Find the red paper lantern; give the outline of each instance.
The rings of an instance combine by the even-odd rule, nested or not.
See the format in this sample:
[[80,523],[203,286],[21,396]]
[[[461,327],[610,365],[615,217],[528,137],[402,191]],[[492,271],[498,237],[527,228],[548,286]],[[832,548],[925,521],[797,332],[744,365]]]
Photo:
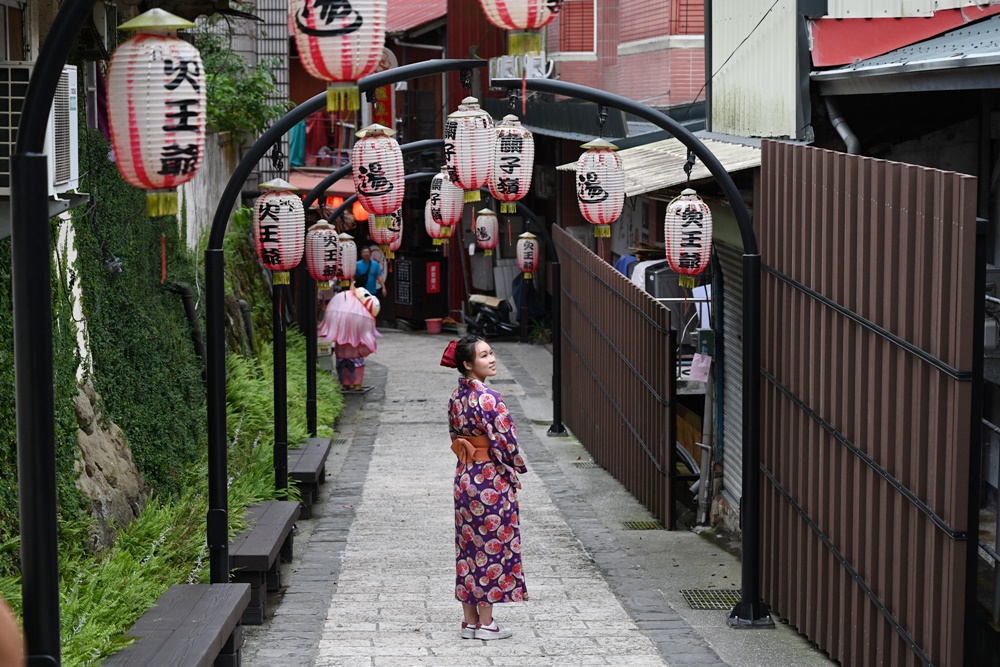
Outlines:
[[369,213],[360,202],[356,200],[352,206],[352,215],[356,222],[366,222],[369,218]]
[[391,246],[394,241],[401,239],[402,235],[402,218],[401,209],[397,209],[390,217],[391,223],[389,227],[378,227],[370,217],[369,222],[369,231],[371,240],[375,243],[379,245],[387,260],[394,258],[394,253]]
[[519,269],[524,273],[524,279],[531,279],[533,273],[538,267],[540,256],[540,245],[536,236],[528,231],[519,236],[517,247],[517,260]]
[[432,215],[430,199],[425,204],[424,218],[425,216],[425,229],[427,233],[433,240],[433,245],[445,245],[450,241],[452,227],[448,226],[443,226],[436,222]]
[[491,256],[498,243],[498,220],[496,214],[492,211],[488,209],[481,209],[478,214],[475,221],[475,234],[476,242],[479,248],[483,249],[486,256]]
[[253,218],[253,235],[258,257],[264,266],[274,272],[273,285],[286,285],[290,283],[288,272],[299,264],[303,256],[305,240],[305,224],[303,204],[300,198],[293,192],[294,186],[279,178],[259,185],[266,192],[256,200]]
[[500,213],[516,213],[516,202],[526,196],[530,188],[532,177],[534,154],[533,134],[522,126],[517,116],[507,114],[496,128],[496,139],[494,147],[489,184],[492,196],[500,202]]
[[563,0],[480,0],[481,5],[489,21],[500,29],[514,31],[509,36],[509,50],[511,55],[537,54],[543,50],[540,29],[552,21],[561,8]]
[[392,224],[391,214],[402,206],[404,194],[404,168],[401,150],[396,140],[392,138],[394,131],[378,124],[372,124],[357,133],[358,139],[352,150],[352,165],[353,177],[358,200],[367,211],[375,215],[375,227],[386,228]]
[[581,146],[586,149],[576,164],[577,196],[580,209],[585,218],[595,226],[594,237],[610,238],[610,224],[620,217],[624,203],[624,172],[621,159],[615,145],[602,139],[596,139]]
[[177,29],[194,28],[195,24],[159,9],[153,9],[120,26],[120,30],[138,30],[137,34],[120,45],[111,58],[108,74],[108,112],[116,165],[127,182],[134,186],[147,190],[147,216],[173,215],[177,214],[177,194],[174,188],[193,179],[203,159],[206,109],[205,74],[199,52],[189,43],[177,37]]
[[344,288],[350,287],[356,272],[357,262],[357,248],[352,236],[345,233],[338,234],[337,273],[341,280],[341,287]]
[[670,267],[674,272],[679,274],[679,284],[684,287],[695,287],[695,282],[692,276],[702,273],[707,267],[711,259],[713,223],[712,216],[709,206],[699,198],[693,189],[688,188],[668,204],[665,218],[664,233],[667,260]]
[[445,156],[451,180],[465,190],[464,202],[480,201],[479,189],[488,184],[493,146],[496,139],[492,117],[480,108],[477,97],[465,97],[457,111],[449,115],[445,127]]
[[436,174],[432,179],[430,187],[430,215],[440,226],[451,227],[461,223],[463,217],[464,201],[464,190],[452,182],[447,167],[443,167],[440,173]]
[[322,290],[329,289],[329,282],[337,277],[338,242],[336,229],[325,221],[321,221],[310,227],[305,237],[305,253],[308,270],[311,276],[317,283],[317,289]]
[[387,0],[352,0],[331,3],[327,0],[289,0],[289,30],[294,37],[302,65],[311,76],[330,82],[327,94],[327,111],[354,110],[360,109],[360,97],[356,81],[377,71],[384,46],[387,9]]

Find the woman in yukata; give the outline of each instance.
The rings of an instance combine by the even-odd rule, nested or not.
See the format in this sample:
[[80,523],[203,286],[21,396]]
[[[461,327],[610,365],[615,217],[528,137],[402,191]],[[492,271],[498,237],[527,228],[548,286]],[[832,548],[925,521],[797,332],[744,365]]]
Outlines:
[[456,537],[456,597],[463,605],[464,619],[461,625],[461,638],[491,640],[512,637],[512,630],[499,626],[493,617],[493,604],[526,601],[528,597],[522,569],[517,491],[521,486],[517,475],[527,471],[518,445],[516,431],[509,412],[499,394],[485,385],[486,378],[496,375],[496,359],[489,343],[475,336],[466,336],[450,343],[441,361],[441,365],[457,368],[462,376],[449,401],[449,430],[453,449],[458,457],[454,486]]

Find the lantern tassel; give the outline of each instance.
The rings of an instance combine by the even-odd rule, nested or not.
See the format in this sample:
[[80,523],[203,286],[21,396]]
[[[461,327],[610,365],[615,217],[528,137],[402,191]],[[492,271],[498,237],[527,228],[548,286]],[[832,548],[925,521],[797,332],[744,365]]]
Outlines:
[[377,215],[375,218],[375,225],[376,229],[390,229],[392,225],[393,219],[393,215]]
[[290,276],[289,272],[283,271],[273,272],[273,276],[272,285],[290,285]]
[[523,275],[523,279],[526,280],[531,280],[532,278],[532,273],[530,272],[525,272]]
[[610,225],[596,225],[594,228],[594,238],[610,238],[611,234]]
[[487,256],[492,256],[493,252],[492,249],[485,249],[484,251],[484,255]]
[[148,217],[158,217],[174,215],[178,214],[178,199],[176,190],[149,190],[146,196],[147,211],[146,212]]
[[685,275],[678,275],[678,285],[681,287],[690,289],[695,287],[695,280],[693,276]]
[[479,190],[466,190],[464,193],[464,202],[467,203],[473,202],[477,202],[481,200],[481,198]]
[[356,111],[360,109],[360,92],[358,86],[352,83],[335,83],[329,85],[327,89],[327,112],[352,111]]
[[321,281],[317,282],[317,290],[322,291],[331,289],[330,288],[330,286],[329,281],[323,280],[325,281]]
[[542,50],[542,43],[540,31],[533,31],[514,31],[509,34],[509,43],[508,50],[510,56],[539,55]]

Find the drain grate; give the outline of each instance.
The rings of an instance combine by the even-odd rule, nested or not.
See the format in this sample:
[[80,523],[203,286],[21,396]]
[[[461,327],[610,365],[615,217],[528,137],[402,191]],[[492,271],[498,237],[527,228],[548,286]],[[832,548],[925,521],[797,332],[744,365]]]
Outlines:
[[349,439],[342,437],[332,437],[331,447],[340,446],[345,446],[349,444]]
[[706,589],[708,590],[684,590],[680,591],[691,609],[700,610],[714,610],[727,611],[732,609],[740,600],[740,594],[739,590]]
[[657,521],[651,521],[646,520],[642,521],[624,521],[622,524],[626,530],[660,530],[663,528]]
[[574,461],[573,465],[579,468],[586,469],[597,469],[601,466],[595,462],[591,460],[585,461]]

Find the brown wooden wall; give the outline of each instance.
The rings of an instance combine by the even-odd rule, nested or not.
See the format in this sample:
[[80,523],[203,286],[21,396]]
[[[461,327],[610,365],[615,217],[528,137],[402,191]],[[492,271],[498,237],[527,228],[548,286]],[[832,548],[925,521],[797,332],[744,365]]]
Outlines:
[[783,143],[765,141],[755,218],[762,258],[762,593],[770,607],[845,666],[962,666],[966,575],[968,508],[972,414],[976,226],[974,177]]
[[561,265],[562,351],[562,382],[566,390],[563,411],[565,422],[598,464],[609,471],[668,528],[673,528],[670,472],[674,455],[672,444],[675,440],[675,336],[670,327],[669,311],[556,225],[552,230]]

